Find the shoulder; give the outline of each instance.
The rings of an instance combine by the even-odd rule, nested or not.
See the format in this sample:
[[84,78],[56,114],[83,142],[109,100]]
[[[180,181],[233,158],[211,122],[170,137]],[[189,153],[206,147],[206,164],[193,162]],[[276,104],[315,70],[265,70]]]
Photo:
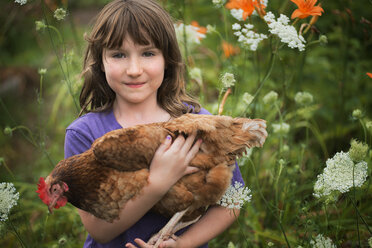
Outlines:
[[212,115],[209,111],[201,107],[200,111],[195,114],[197,114]]
[[81,153],[85,151],[90,148],[91,144],[98,138],[110,131],[121,128],[121,127],[117,122],[112,111],[106,112],[94,112],[88,113],[80,117],[75,120],[66,128],[65,141],[65,158],[77,154]]
[[104,112],[91,112],[84,115],[80,117],[75,120],[66,128],[66,132],[71,132],[90,137],[94,140],[100,137],[108,132],[122,127],[117,123],[112,111],[106,111]]

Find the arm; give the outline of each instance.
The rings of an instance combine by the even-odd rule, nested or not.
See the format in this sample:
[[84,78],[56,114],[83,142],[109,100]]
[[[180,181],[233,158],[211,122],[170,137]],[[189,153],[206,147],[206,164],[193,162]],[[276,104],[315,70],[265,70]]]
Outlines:
[[196,134],[189,136],[186,140],[180,135],[172,144],[171,139],[166,139],[156,152],[150,166],[150,171],[148,181],[148,185],[143,189],[142,193],[126,203],[119,214],[120,219],[110,223],[100,219],[82,210],[79,210],[80,217],[88,233],[99,243],[106,243],[110,241],[126,230],[134,224],[159,201],[168,190],[174,184],[184,175],[195,172],[196,168],[188,166],[190,161],[198,151],[201,143],[201,141],[196,142],[192,147]]
[[[225,208],[221,206],[215,206],[210,208],[204,216],[184,233],[178,239],[175,247],[198,247],[206,243],[210,240],[214,238],[228,228],[237,218],[239,216],[240,210],[235,209],[233,210]],[[164,242],[167,248],[166,242]]]

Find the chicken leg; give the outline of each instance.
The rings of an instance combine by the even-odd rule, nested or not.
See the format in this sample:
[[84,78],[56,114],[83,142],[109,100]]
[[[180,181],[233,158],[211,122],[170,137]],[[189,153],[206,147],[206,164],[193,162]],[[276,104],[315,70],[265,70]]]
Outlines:
[[189,208],[185,209],[185,210],[178,212],[175,214],[173,216],[169,221],[158,233],[151,237],[151,238],[147,243],[155,246],[153,247],[156,248],[160,245],[162,241],[166,240],[173,236],[175,233],[183,228],[188,226],[198,221],[201,216],[200,216],[195,219],[191,221],[185,222],[180,222],[181,219],[189,209]]

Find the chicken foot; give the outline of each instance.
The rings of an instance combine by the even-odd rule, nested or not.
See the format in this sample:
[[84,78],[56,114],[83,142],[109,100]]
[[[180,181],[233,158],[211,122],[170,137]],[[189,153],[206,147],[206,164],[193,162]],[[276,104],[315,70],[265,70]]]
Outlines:
[[190,209],[188,208],[184,210],[176,213],[173,216],[169,221],[158,233],[151,237],[151,239],[146,243],[150,244],[154,244],[154,248],[157,248],[160,244],[161,242],[170,238],[173,237],[176,232],[198,221],[201,216],[200,216],[195,219],[191,221],[185,222],[180,222],[181,218],[185,215],[184,214]]

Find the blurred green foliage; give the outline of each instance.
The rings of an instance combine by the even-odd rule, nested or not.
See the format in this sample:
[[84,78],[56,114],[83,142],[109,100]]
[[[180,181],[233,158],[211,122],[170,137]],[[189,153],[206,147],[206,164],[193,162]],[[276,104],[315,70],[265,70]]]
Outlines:
[[[357,214],[353,201],[367,224],[372,229],[371,178],[371,151],[366,159],[369,166],[367,182],[360,188],[340,196],[336,202],[325,204],[312,195],[315,181],[325,166],[325,161],[339,151],[348,151],[352,138],[364,141],[371,147],[371,131],[366,130],[365,123],[372,119],[372,78],[367,77],[366,72],[372,72],[372,2],[347,0],[337,1],[321,1],[324,13],[306,36],[307,44],[317,40],[324,34],[329,43],[309,45],[303,53],[285,46],[272,52],[279,39],[271,38],[260,43],[257,51],[253,52],[241,47],[238,55],[226,58],[221,45],[222,39],[238,47],[231,25],[236,22],[226,9],[214,7],[210,0],[161,0],[162,5],[171,13],[176,22],[181,21],[187,24],[194,20],[201,26],[213,25],[219,33],[208,33],[199,46],[184,53],[188,70],[195,67],[202,68],[202,82],[197,82],[188,76],[187,89],[198,97],[205,108],[216,114],[223,93],[220,78],[224,72],[233,72],[237,81],[225,105],[223,114],[267,119],[269,136],[263,149],[254,149],[251,157],[243,157],[238,162],[246,184],[253,191],[253,200],[242,209],[239,220],[220,236],[209,243],[213,247],[257,247],[267,247],[270,241],[275,247],[296,246],[310,247],[310,240],[320,233],[331,238],[338,247],[367,247],[367,239],[372,235]],[[30,1],[22,6],[10,1],[0,1],[0,129],[0,182],[12,180],[20,194],[19,205],[13,209],[10,219],[26,247],[81,247],[86,237],[86,232],[75,209],[70,205],[58,210],[52,215],[47,215],[47,209],[34,192],[39,176],[46,176],[63,156],[64,129],[79,115],[78,99],[82,81],[80,75],[85,46],[84,33],[88,31],[94,15],[108,0],[58,1]],[[0,224],[0,247],[20,247],[19,239],[8,224]],[[289,16],[296,7],[290,0],[282,1],[269,1],[266,11]],[[310,92],[314,98],[313,103],[307,106],[298,106],[294,99],[298,91]],[[288,135],[273,134],[272,124],[282,121],[291,125]],[[274,105],[265,105],[262,100],[263,96],[270,91],[276,91],[280,97]],[[68,14],[64,21],[58,21],[53,18],[53,10],[58,7],[67,7]],[[244,104],[242,98],[244,91],[257,96],[250,105]],[[251,21],[260,32],[268,27],[254,15]],[[36,31],[34,22],[38,20],[44,20],[46,24],[55,27]],[[363,118],[358,120],[352,117],[353,109],[362,109]],[[41,84],[38,71],[41,67],[47,69]],[[1,131],[7,127],[13,129],[12,136]],[[272,70],[268,73],[273,53],[275,57]],[[278,165],[281,158],[285,165]]]

